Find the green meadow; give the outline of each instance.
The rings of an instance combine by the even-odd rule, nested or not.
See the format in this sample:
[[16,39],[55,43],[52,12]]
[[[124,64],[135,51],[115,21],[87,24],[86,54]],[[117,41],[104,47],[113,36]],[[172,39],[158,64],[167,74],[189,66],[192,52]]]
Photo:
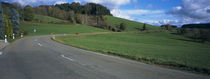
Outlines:
[[153,64],[157,64],[166,66],[173,67],[185,70],[194,71],[204,73],[210,73],[210,43],[208,42],[204,43],[200,43],[192,42],[192,40],[188,38],[186,38],[182,36],[174,35],[167,32],[159,32],[155,33],[115,33],[90,35],[72,36],[61,36],[56,38],[56,40],[62,43],[73,46],[93,51],[101,52],[102,53],[114,55],[131,59],[147,63]]
[[65,22],[63,20],[52,17],[40,15],[35,15],[34,20],[34,21],[39,22],[52,23],[58,23]]
[[[105,19],[109,22],[107,23],[113,27],[121,25],[119,24],[121,23],[125,23],[126,25],[126,31],[135,31],[139,30],[143,28],[143,25],[144,23],[132,21],[124,19],[111,16],[105,16],[104,15]],[[161,28],[156,26],[155,26],[147,24],[146,23],[146,28],[149,30],[158,30]]]
[[[27,32],[27,35],[50,35],[51,33],[58,34],[69,34],[78,33],[76,32],[81,33],[85,33],[100,32],[109,32],[109,31],[93,27],[84,25],[75,25],[59,24],[48,24],[32,23],[23,23],[20,25],[20,29],[25,30],[23,31]],[[36,29],[36,33],[34,33],[34,31],[32,30]]]

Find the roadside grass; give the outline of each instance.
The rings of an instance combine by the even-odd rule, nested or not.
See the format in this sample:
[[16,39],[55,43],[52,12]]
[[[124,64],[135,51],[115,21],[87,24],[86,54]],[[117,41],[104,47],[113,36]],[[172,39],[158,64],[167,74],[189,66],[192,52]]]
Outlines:
[[[69,34],[78,33],[76,32],[81,33],[85,33],[100,32],[110,32],[110,31],[97,28],[89,26],[81,25],[69,25],[65,24],[67,25],[63,24],[48,24],[32,23],[34,24],[30,23],[23,23],[20,25],[20,29],[25,31],[27,34],[27,35],[31,36],[32,35],[50,35],[51,33],[58,34]],[[34,28],[36,28],[36,33],[33,32]]]
[[182,36],[174,35],[167,32],[157,32],[155,33],[115,33],[91,35],[71,36],[62,36],[56,37],[56,41],[69,45],[81,48],[88,50],[114,55],[131,59],[151,64],[156,64],[179,69],[184,70],[202,73],[209,74],[210,74],[210,43],[208,42],[204,43],[200,43],[192,42],[191,39],[186,38]]
[[[135,31],[139,30],[143,28],[143,25],[144,23],[137,22],[124,19],[111,16],[105,16],[104,15],[105,19],[109,22],[107,23],[113,27],[121,25],[119,24],[122,23],[122,22],[126,24],[126,31]],[[159,27],[152,25],[146,24],[146,28],[150,30],[160,30],[160,27]]]

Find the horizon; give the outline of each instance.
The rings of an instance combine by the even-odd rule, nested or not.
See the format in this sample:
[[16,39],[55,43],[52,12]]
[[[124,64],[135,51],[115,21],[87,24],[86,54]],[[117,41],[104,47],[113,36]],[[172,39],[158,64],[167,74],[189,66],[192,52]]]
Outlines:
[[0,0],[2,2],[12,3],[16,2],[21,4],[22,6],[29,5],[33,6],[46,5],[52,5],[66,3],[78,2],[83,5],[87,3],[95,3],[100,4],[108,8],[113,16],[130,20],[140,22],[146,23],[158,26],[169,24],[179,26],[179,27],[185,24],[192,24],[209,23],[210,21],[210,2],[206,0],[198,0],[200,1],[192,0],[29,0],[25,1],[21,0]]

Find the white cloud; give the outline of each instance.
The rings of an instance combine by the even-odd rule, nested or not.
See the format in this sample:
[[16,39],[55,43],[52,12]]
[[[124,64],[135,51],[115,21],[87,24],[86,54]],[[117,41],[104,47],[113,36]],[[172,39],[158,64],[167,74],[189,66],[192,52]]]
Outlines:
[[160,10],[148,10],[139,9],[135,10],[124,10],[122,11],[130,15],[145,15],[148,14],[146,15],[151,14],[155,14],[164,13],[164,11]]
[[112,8],[110,9],[117,8],[122,5],[129,4],[130,2],[130,0],[74,0],[74,1],[82,3],[80,2],[88,2],[101,4],[106,6],[107,7]]
[[111,14],[116,17],[127,19],[132,20],[134,20],[134,18],[133,18],[128,14],[124,12],[121,10],[117,9],[113,9],[112,11],[111,9]]
[[[169,13],[170,14],[174,15],[178,20],[178,22],[175,22],[171,21],[167,23],[173,23],[179,25],[187,24],[198,23],[206,23],[210,22],[210,1],[208,0],[182,0],[183,2],[181,6],[174,7]],[[159,23],[163,23],[163,21],[159,21]]]
[[54,4],[54,5],[59,4],[68,3],[65,1],[56,1]]
[[147,10],[141,9],[127,10],[113,9],[112,11],[111,9],[111,14],[116,17],[118,17],[131,20],[136,20],[137,21],[144,22],[148,23],[148,21],[152,21],[146,18],[144,18],[141,16],[147,17],[145,16],[149,17],[153,17],[151,18],[157,17],[161,17],[161,15],[165,13],[164,11],[160,10]]
[[210,19],[210,11],[209,13],[210,9],[210,1],[208,0],[182,0],[183,2],[184,3],[180,6],[175,7],[169,12],[172,14],[177,15],[183,17],[187,17],[195,19]]

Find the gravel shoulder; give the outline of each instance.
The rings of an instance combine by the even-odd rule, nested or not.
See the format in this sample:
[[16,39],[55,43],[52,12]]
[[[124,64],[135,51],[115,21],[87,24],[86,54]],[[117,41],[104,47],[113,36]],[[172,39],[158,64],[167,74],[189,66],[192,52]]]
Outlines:
[[4,40],[0,40],[0,51],[2,51],[8,44],[9,46],[9,43],[5,43]]

